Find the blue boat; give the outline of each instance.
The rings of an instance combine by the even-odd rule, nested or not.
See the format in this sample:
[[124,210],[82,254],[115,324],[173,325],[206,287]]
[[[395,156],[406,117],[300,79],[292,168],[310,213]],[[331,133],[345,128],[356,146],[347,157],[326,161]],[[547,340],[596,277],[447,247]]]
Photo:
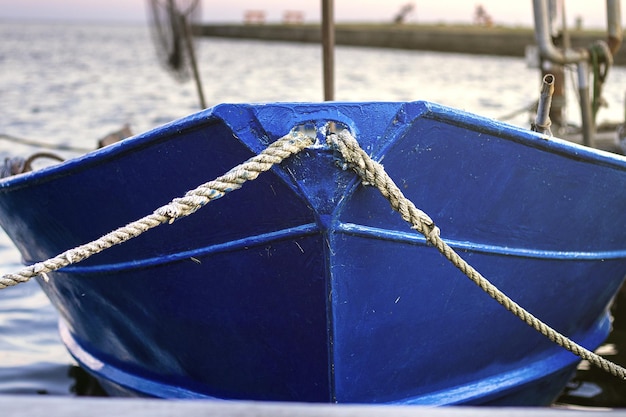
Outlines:
[[445,242],[506,294],[546,323],[593,351],[610,333],[609,307],[626,274],[626,158],[588,148],[428,102],[396,103],[324,103],[223,104],[55,166],[0,181],[0,222],[28,264],[43,261],[136,220],[259,153],[295,128],[312,133],[317,142],[237,190],[170,224],[157,227],[132,240],[49,274],[40,284],[60,314],[60,334],[70,353],[113,395],[310,402],[444,405],[457,404],[540,405],[554,401],[581,359],[553,343],[507,311],[457,269],[396,213],[378,190],[362,182],[324,138],[334,129],[350,131],[365,152],[382,165],[407,198],[434,220]]

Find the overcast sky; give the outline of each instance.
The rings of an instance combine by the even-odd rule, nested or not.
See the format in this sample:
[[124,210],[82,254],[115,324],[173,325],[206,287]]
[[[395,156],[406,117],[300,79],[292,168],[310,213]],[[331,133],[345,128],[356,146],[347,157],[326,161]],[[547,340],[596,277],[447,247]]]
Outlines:
[[[411,3],[415,4],[415,10],[410,16],[410,21],[425,23],[443,22],[448,23],[471,23],[476,4],[482,4],[496,24],[517,25],[530,26],[533,19],[532,0],[334,0],[336,21],[358,21],[381,22],[390,21],[404,4]],[[146,0],[0,0],[0,19],[10,19],[49,20],[142,22],[146,20]],[[242,22],[245,10],[264,10],[268,21],[279,22],[286,10],[295,10],[302,11],[307,22],[318,22],[320,18],[320,0],[203,0],[203,22]],[[566,14],[571,25],[577,16],[581,16],[586,27],[604,28],[606,20],[605,2],[601,0],[566,0]]]

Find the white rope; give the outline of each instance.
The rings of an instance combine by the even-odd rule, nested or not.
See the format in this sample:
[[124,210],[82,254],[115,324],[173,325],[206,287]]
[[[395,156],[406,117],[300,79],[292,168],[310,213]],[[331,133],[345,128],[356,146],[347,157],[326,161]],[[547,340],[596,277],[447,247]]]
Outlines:
[[333,133],[327,136],[328,143],[337,149],[352,169],[361,177],[364,184],[373,184],[388,199],[392,207],[399,212],[404,220],[411,224],[413,228],[425,236],[428,242],[434,246],[453,264],[471,280],[504,307],[553,342],[602,369],[622,379],[626,379],[626,369],[601,357],[576,343],[547,325],[516,303],[491,283],[456,253],[440,236],[440,232],[430,217],[417,208],[402,193],[380,164],[372,160],[359,145],[357,141],[346,129]]
[[314,142],[315,138],[310,137],[299,131],[293,131],[270,145],[262,152],[242,164],[235,167],[222,176],[210,182],[204,184],[186,193],[183,197],[175,199],[168,204],[157,209],[153,213],[123,227],[117,229],[96,240],[65,252],[45,261],[31,265],[14,274],[6,274],[0,277],[0,289],[26,282],[36,276],[46,274],[76,263],[113,246],[127,241],[153,228],[165,223],[171,223],[181,217],[190,215],[206,204],[213,200],[220,198],[229,192],[240,188],[247,181],[256,179],[260,173],[267,171],[274,165],[295,154]]

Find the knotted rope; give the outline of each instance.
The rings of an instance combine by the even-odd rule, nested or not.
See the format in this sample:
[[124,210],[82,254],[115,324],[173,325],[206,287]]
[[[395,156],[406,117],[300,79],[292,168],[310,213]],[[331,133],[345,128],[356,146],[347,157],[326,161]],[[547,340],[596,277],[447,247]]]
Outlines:
[[153,213],[127,225],[111,232],[94,241],[62,253],[51,259],[31,265],[14,274],[6,274],[0,278],[0,289],[19,284],[27,281],[36,276],[41,275],[46,279],[46,274],[76,263],[113,246],[127,241],[153,228],[165,223],[171,223],[179,218],[190,215],[209,202],[222,197],[228,192],[241,188],[245,182],[257,178],[259,174],[268,170],[274,165],[280,163],[290,156],[297,153],[316,140],[296,130],[287,135],[271,144],[262,152],[242,164],[235,167],[222,176],[186,193],[183,197],[175,199],[166,205],[156,209]]
[[413,228],[425,236],[428,242],[437,248],[441,254],[445,257],[479,287],[516,316],[555,343],[600,368],[622,379],[626,379],[626,369],[603,358],[576,343],[547,325],[517,304],[491,283],[463,259],[446,243],[440,238],[440,232],[431,218],[413,205],[402,193],[380,164],[372,160],[359,145],[356,140],[346,129],[327,135],[327,142],[338,150],[349,165],[363,180],[363,184],[370,184],[376,187],[389,201],[393,209],[399,212],[404,220],[411,224]]

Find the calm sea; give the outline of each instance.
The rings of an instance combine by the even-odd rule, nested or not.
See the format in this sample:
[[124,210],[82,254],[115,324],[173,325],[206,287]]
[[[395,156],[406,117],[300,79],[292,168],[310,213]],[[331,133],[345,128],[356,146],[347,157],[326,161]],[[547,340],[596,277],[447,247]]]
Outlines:
[[[0,156],[28,156],[39,148],[5,140],[7,135],[54,145],[95,148],[97,139],[128,124],[137,133],[197,111],[199,107],[195,86],[192,82],[180,84],[159,64],[148,28],[140,25],[62,24],[3,21],[0,25]],[[429,100],[489,117],[502,118],[526,107],[538,97],[540,82],[538,71],[527,66],[523,59],[364,48],[336,47],[336,99],[342,101],[398,101]],[[317,45],[204,38],[195,42],[208,106],[225,102],[318,101],[323,99],[321,48]],[[0,393],[72,395],[88,393],[83,376],[61,344],[57,333],[55,312],[34,281],[0,291]],[[599,120],[623,120],[626,68],[612,68],[605,91],[608,107],[600,112]],[[0,232],[0,273],[15,272],[20,266],[20,256],[6,236]],[[525,112],[508,120],[514,124],[527,127],[529,118]],[[575,99],[570,97],[569,115],[574,123],[579,120]],[[579,387],[597,390],[598,384],[577,381]],[[612,342],[607,349],[626,350],[626,345]],[[64,157],[76,156],[76,151],[58,151]],[[624,398],[624,385],[615,385],[618,395]]]

